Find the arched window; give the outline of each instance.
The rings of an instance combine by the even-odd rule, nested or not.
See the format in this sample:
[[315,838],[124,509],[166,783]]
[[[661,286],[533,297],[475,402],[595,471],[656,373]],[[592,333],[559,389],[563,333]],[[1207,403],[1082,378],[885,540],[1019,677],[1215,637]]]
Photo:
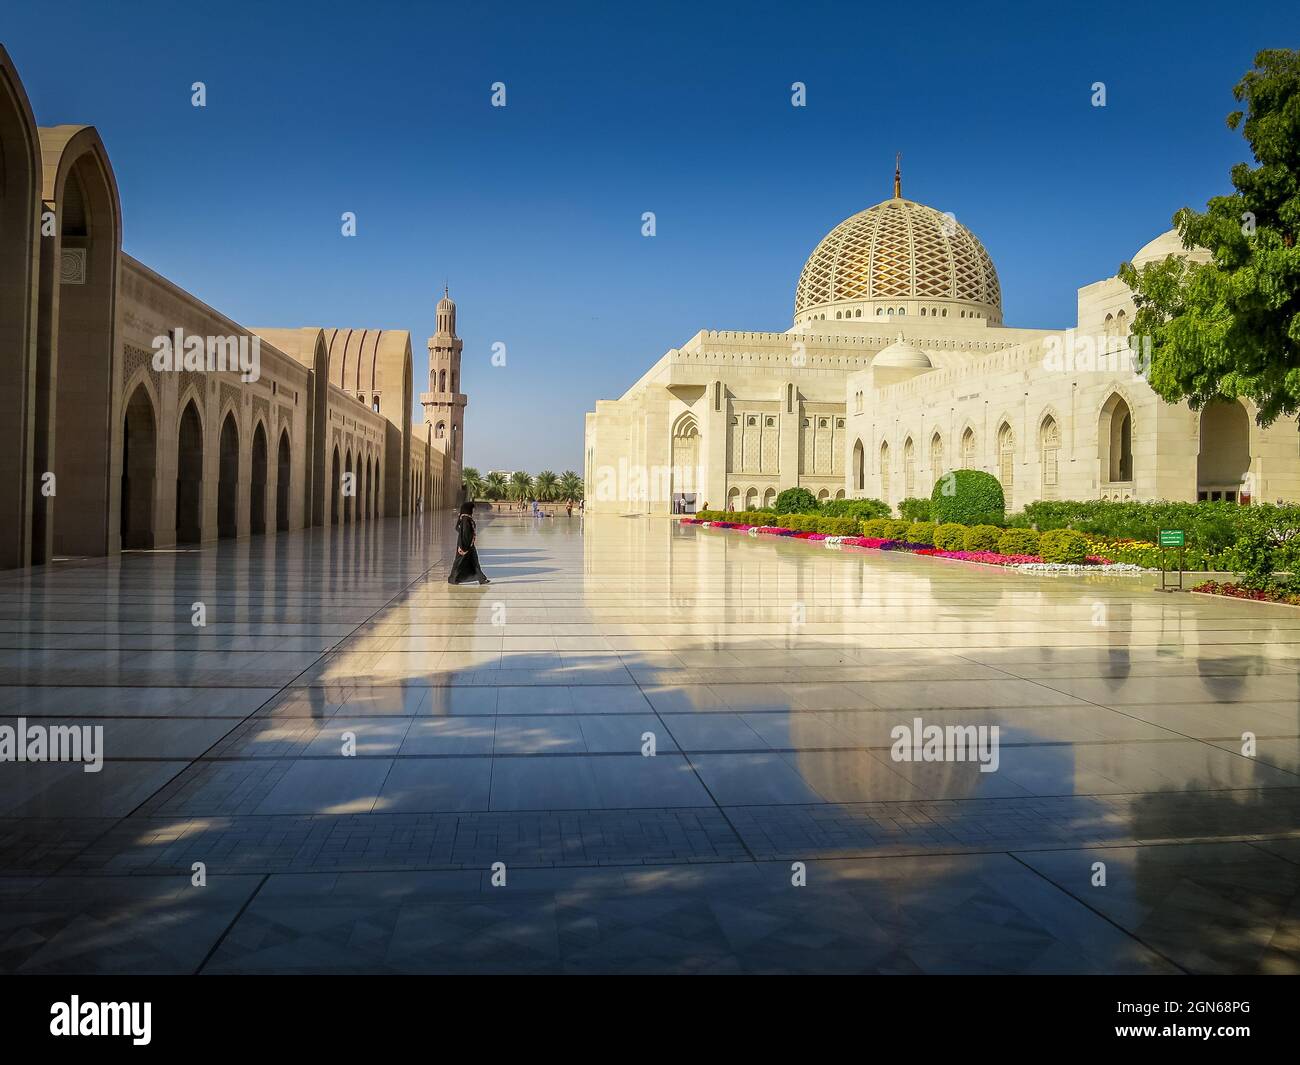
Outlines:
[[963,434],[961,442],[962,468],[975,469],[976,457],[976,438],[973,429],[968,427]]
[[1098,430],[1100,470],[1103,483],[1117,483],[1124,484],[1132,481],[1134,473],[1132,443],[1132,420],[1130,408],[1124,399],[1116,393],[1111,395],[1101,409]]
[[1201,411],[1197,468],[1197,500],[1223,500],[1231,502],[1249,503],[1251,499],[1249,472],[1252,464],[1251,443],[1251,418],[1240,400],[1211,402]]
[[1059,428],[1054,418],[1049,415],[1044,419],[1039,431],[1040,463],[1040,497],[1044,499],[1056,499],[1059,488],[1059,453],[1061,438]]
[[913,442],[910,436],[905,440],[903,452],[905,498],[912,498],[915,494],[915,451]]
[[864,449],[860,439],[855,442],[853,450],[852,466],[853,472],[853,481],[855,489],[860,491],[865,489],[865,460]]
[[882,442],[879,455],[879,474],[881,498],[886,503],[890,502],[889,469],[890,462],[889,447],[888,442]]
[[944,462],[942,437],[936,431],[932,437],[930,444],[930,473],[936,479],[944,472],[943,467]]
[[1014,488],[1015,452],[1016,444],[1014,432],[1009,424],[1004,422],[999,429],[998,434],[999,468],[999,479],[1001,483],[1008,508],[1010,509]]
[[434,436],[435,439],[445,439],[445,422],[440,421],[435,425]]
[[751,487],[747,492],[745,498],[745,510],[753,510],[757,509],[759,496],[757,488]]

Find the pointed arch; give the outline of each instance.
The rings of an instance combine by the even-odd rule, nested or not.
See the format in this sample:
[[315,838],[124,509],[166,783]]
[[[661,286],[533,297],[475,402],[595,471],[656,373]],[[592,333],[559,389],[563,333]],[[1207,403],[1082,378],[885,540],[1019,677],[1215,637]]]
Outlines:
[[887,504],[891,502],[890,489],[890,449],[887,441],[882,441],[879,453],[879,462],[878,466],[881,498]]
[[94,128],[68,125],[39,130],[43,167],[41,198],[55,206],[56,232],[40,242],[39,288],[42,311],[38,324],[33,457],[36,471],[53,471],[58,491],[53,497],[37,496],[33,508],[33,561],[47,561],[50,555],[105,555],[109,549],[109,524],[113,447],[83,448],[70,445],[78,437],[111,442],[117,432],[121,398],[113,389],[116,364],[116,303],[121,244],[120,200],[108,154]]
[[123,421],[120,502],[120,541],[123,549],[154,547],[153,523],[158,445],[156,406],[145,384],[141,382],[135,386],[126,405]]
[[353,455],[350,447],[345,451],[344,474],[344,489],[342,502],[343,524],[350,525],[354,519],[354,504],[356,489],[356,481],[353,463]]
[[192,396],[185,404],[177,424],[177,465],[175,538],[177,543],[196,543],[202,540],[202,516],[204,493],[204,429],[198,403]]
[[1040,423],[1038,434],[1038,440],[1040,464],[1040,498],[1047,500],[1059,498],[1060,489],[1060,467],[1059,462],[1061,443],[1061,433],[1059,424],[1053,412],[1044,415]]
[[277,449],[276,510],[276,531],[286,531],[290,530],[290,508],[291,504],[292,452],[288,429],[284,428],[281,432]]
[[1241,400],[1209,402],[1200,412],[1198,432],[1197,483],[1197,499],[1249,503],[1252,498],[1249,475],[1252,464],[1252,418]]
[[940,432],[936,429],[931,436],[929,454],[931,480],[936,480],[946,472],[944,468],[944,451],[943,440]]
[[1016,440],[1015,432],[1008,420],[1004,419],[1000,422],[997,433],[998,455],[998,479],[1002,486],[1007,510],[1012,508],[1015,490]]
[[341,516],[340,500],[341,492],[341,479],[342,475],[339,449],[337,444],[333,447],[331,468],[329,524],[333,526],[340,524]]
[[1118,389],[1112,392],[1101,406],[1098,417],[1098,430],[1100,481],[1103,485],[1110,484],[1126,485],[1134,481],[1133,426],[1132,408],[1127,399]]
[[968,469],[978,468],[978,446],[977,437],[973,426],[967,424],[960,438],[961,448],[961,468]]
[[228,412],[222,422],[219,441],[218,498],[218,537],[223,539],[237,537],[239,531],[238,508],[240,453],[240,438],[234,410]]
[[675,511],[693,513],[697,508],[701,477],[699,469],[700,435],[697,421],[689,410],[677,417],[672,427],[671,446],[671,502]]
[[908,435],[905,440],[903,448],[904,483],[904,498],[911,498],[915,496],[915,449],[912,437]]
[[27,96],[10,57],[0,45],[0,277],[5,281],[0,287],[0,365],[0,519],[0,568],[24,566],[32,560],[33,507],[39,494],[41,472],[34,461],[36,400],[38,308],[40,265],[41,158],[39,133]]
[[269,480],[269,456],[268,437],[263,420],[259,417],[255,420],[251,449],[249,517],[249,535],[264,535],[267,531],[267,488]]
[[855,490],[864,492],[866,475],[865,464],[865,450],[860,438],[855,440],[852,455],[853,482]]

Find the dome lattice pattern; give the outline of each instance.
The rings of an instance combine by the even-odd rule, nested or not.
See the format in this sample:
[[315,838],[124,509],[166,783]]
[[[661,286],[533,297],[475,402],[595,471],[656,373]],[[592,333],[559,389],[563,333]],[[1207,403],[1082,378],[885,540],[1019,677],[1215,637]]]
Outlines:
[[933,299],[980,305],[1001,312],[1000,286],[993,262],[979,240],[966,227],[931,207],[896,197],[851,216],[831,230],[814,249],[802,271],[796,291],[795,315],[830,304],[898,299]]

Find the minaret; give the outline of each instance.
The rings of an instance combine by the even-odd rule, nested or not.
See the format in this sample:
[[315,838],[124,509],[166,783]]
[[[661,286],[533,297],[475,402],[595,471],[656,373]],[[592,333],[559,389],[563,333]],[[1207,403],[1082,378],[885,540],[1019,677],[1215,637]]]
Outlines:
[[432,436],[436,446],[441,446],[456,463],[462,460],[464,410],[468,399],[460,390],[462,342],[456,334],[456,306],[449,296],[449,291],[445,286],[444,295],[436,305],[436,333],[428,339],[429,363],[429,391],[420,396],[425,413],[425,422],[433,427]]

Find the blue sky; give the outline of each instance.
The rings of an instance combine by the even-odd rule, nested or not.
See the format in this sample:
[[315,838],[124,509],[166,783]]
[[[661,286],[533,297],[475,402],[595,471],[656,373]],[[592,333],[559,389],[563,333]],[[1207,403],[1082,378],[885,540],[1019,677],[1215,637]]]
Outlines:
[[[894,152],[904,152],[904,194],[956,215],[982,239],[1000,271],[1007,324],[1040,328],[1074,323],[1076,287],[1103,277],[1168,224],[1174,209],[1221,192],[1246,145],[1224,125],[1233,86],[1259,49],[1300,43],[1300,6],[1268,2],[1249,6],[1185,2],[1056,4],[664,3],[655,5],[482,3],[59,3],[57,16],[32,1],[6,7],[2,31],[41,124],[94,123],[111,153],[123,200],[126,250],[242,323],[345,325],[410,329],[416,349],[416,391],[427,388],[425,342],[444,280],[450,281],[465,345],[466,462],[481,468],[581,469],[583,414],[599,398],[616,398],[652,361],[702,328],[787,329],[797,276],[814,243],[839,220],[890,195]],[[190,106],[192,82],[207,83],[208,107]],[[490,107],[491,83],[506,83],[507,107]],[[658,236],[640,236],[642,212],[656,212]],[[793,81],[807,83],[807,107],[790,106]],[[340,235],[342,212],[357,213],[358,236]],[[1107,107],[1090,106],[1093,82],[1106,82]],[[506,344],[506,366],[491,365],[493,343]]]

